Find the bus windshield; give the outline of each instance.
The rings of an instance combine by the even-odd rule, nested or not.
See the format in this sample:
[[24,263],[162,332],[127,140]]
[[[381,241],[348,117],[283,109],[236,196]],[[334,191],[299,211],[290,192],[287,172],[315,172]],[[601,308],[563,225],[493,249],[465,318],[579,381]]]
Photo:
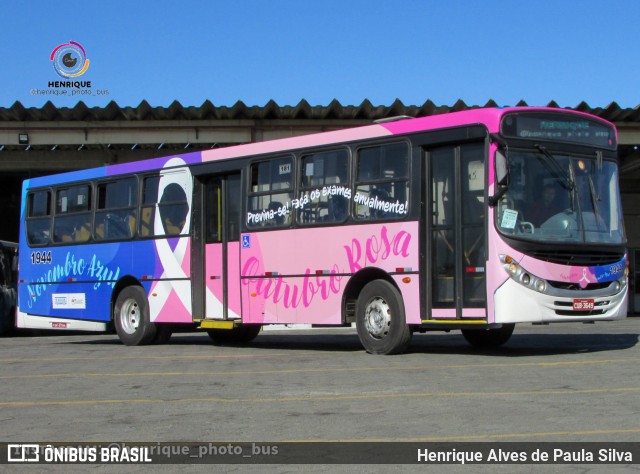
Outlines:
[[542,147],[533,151],[509,150],[509,187],[499,203],[496,214],[496,227],[505,235],[531,241],[560,241],[592,244],[596,243],[621,244],[625,242],[618,185],[617,164],[613,161],[605,160],[595,153],[591,156],[553,153]]

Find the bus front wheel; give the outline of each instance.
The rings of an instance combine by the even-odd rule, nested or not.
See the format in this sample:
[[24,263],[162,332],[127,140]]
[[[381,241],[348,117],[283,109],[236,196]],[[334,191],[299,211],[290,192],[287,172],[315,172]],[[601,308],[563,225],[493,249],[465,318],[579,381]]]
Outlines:
[[398,289],[386,280],[374,280],[366,285],[362,290],[358,298],[356,308],[356,326],[359,338],[366,351],[373,354],[382,354],[386,355],[400,353],[406,350],[410,343],[412,335],[411,329],[406,323],[406,317],[401,295]]
[[154,339],[156,335],[156,325],[150,322],[148,300],[145,292],[142,287],[136,286],[129,286],[121,291],[117,298],[114,308],[114,321],[117,333],[121,341],[128,346],[145,345],[151,343]]
[[509,340],[515,328],[515,324],[503,324],[501,328],[475,330],[469,329],[463,329],[462,333],[465,339],[473,346],[477,348],[489,348],[501,346]]

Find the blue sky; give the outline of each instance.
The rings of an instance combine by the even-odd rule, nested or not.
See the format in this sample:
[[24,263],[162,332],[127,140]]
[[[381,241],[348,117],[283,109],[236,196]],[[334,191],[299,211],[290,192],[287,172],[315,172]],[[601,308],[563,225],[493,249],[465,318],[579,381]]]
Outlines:
[[57,45],[73,40],[83,45],[91,62],[88,71],[77,80],[91,81],[93,91],[108,91],[108,96],[81,96],[87,106],[105,106],[111,99],[121,106],[136,106],[144,99],[153,106],[168,106],[176,99],[186,106],[200,106],[206,99],[217,105],[232,105],[239,100],[250,106],[262,106],[272,99],[280,105],[294,105],[304,98],[312,105],[327,105],[335,98],[344,105],[357,105],[367,98],[375,105],[390,105],[397,97],[407,105],[420,105],[429,99],[438,105],[452,105],[460,98],[470,105],[483,105],[491,98],[500,105],[514,105],[521,99],[532,105],[544,105],[553,99],[561,106],[573,107],[585,100],[591,107],[603,107],[614,101],[624,108],[640,105],[640,41],[638,37],[640,2],[633,0],[603,0],[477,1],[300,0],[124,1],[42,1],[20,2],[0,0],[0,59],[0,107],[10,107],[16,100],[28,107],[40,107],[50,100],[57,106],[74,106],[80,98],[32,95],[31,89],[47,89],[48,81],[60,81],[48,56]]

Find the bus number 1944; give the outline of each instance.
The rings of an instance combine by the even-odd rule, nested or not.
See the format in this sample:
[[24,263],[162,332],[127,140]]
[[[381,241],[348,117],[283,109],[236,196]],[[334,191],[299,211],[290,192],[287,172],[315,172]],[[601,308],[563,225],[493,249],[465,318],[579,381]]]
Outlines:
[[52,251],[36,251],[31,253],[31,264],[48,264],[52,263]]

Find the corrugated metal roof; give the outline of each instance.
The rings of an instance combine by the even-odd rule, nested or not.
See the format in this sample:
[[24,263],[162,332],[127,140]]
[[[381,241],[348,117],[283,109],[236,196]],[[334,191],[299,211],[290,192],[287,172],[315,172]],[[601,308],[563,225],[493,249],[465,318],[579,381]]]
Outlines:
[[[236,102],[233,106],[215,106],[209,99],[199,106],[183,106],[179,101],[175,101],[168,107],[152,107],[145,99],[136,107],[121,107],[114,100],[104,107],[88,107],[82,100],[73,107],[57,107],[50,101],[38,108],[34,107],[25,108],[18,100],[10,108],[0,108],[0,121],[97,121],[188,120],[300,120],[308,119],[317,120],[375,120],[402,115],[413,117],[420,117],[476,108],[499,107],[492,99],[483,105],[467,105],[461,98],[453,106],[437,105],[430,100],[421,105],[406,105],[398,98],[389,106],[380,105],[375,107],[367,98],[360,105],[343,105],[335,99],[326,106],[312,106],[304,99],[294,106],[281,106],[272,100],[263,106],[248,106],[241,101]],[[586,102],[582,102],[575,107],[569,109],[587,112],[613,122],[640,122],[640,104],[634,108],[621,108],[615,101],[604,107],[590,107]],[[556,101],[551,101],[546,106],[560,108]],[[516,106],[527,106],[526,101],[519,101]]]

